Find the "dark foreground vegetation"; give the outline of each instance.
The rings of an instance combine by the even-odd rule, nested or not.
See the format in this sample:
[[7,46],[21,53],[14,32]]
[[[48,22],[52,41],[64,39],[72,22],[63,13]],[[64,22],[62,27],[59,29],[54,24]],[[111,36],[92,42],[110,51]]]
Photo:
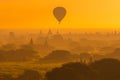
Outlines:
[[119,61],[115,59],[101,59],[103,60],[96,61],[92,63],[88,64],[80,63],[79,62],[75,63],[71,63],[65,64],[60,68],[56,68],[49,72],[47,72],[46,76],[46,80],[120,80],[120,61]]
[[23,74],[19,75],[18,77],[14,77],[10,75],[4,74],[0,74],[0,80],[120,80],[120,61],[116,59],[113,59],[107,58],[105,59],[104,59],[97,61],[89,63],[85,64],[87,63],[81,62],[74,62],[65,64],[58,68],[55,68],[45,74],[44,79],[40,74],[38,71],[30,70],[25,70]]

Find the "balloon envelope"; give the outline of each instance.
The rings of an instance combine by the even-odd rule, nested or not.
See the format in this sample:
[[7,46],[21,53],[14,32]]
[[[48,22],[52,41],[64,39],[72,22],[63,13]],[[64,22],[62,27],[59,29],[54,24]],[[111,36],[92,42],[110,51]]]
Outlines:
[[55,9],[54,7],[53,13],[56,19],[57,19],[60,23],[65,16],[66,14],[66,9],[62,7],[56,7]]

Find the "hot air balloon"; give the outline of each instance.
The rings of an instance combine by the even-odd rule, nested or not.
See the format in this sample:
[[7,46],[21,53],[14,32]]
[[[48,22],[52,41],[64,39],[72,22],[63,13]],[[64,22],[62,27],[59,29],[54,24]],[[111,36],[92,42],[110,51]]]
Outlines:
[[54,7],[53,13],[55,17],[58,21],[60,23],[65,16],[66,14],[66,9],[63,7],[56,7],[55,9]]

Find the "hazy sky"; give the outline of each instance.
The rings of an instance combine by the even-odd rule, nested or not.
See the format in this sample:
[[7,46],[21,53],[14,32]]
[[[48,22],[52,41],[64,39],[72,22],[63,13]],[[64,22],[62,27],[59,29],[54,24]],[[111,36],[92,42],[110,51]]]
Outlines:
[[[105,29],[120,28],[120,0],[0,0],[0,28],[14,29],[25,29],[23,28],[30,29],[34,29],[59,28],[71,28],[78,29],[83,28],[87,29],[92,28],[100,29],[101,28]],[[61,6],[66,8],[67,12],[67,14],[63,21],[59,25],[56,19],[55,19],[52,12],[55,7],[58,7],[56,6]]]

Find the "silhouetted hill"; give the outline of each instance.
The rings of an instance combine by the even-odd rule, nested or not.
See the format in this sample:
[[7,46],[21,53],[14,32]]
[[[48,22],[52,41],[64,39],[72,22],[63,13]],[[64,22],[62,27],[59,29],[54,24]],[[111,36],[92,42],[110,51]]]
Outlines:
[[72,55],[69,51],[63,50],[57,50],[53,51],[38,62],[43,63],[60,63],[69,62],[73,61],[76,55]]

